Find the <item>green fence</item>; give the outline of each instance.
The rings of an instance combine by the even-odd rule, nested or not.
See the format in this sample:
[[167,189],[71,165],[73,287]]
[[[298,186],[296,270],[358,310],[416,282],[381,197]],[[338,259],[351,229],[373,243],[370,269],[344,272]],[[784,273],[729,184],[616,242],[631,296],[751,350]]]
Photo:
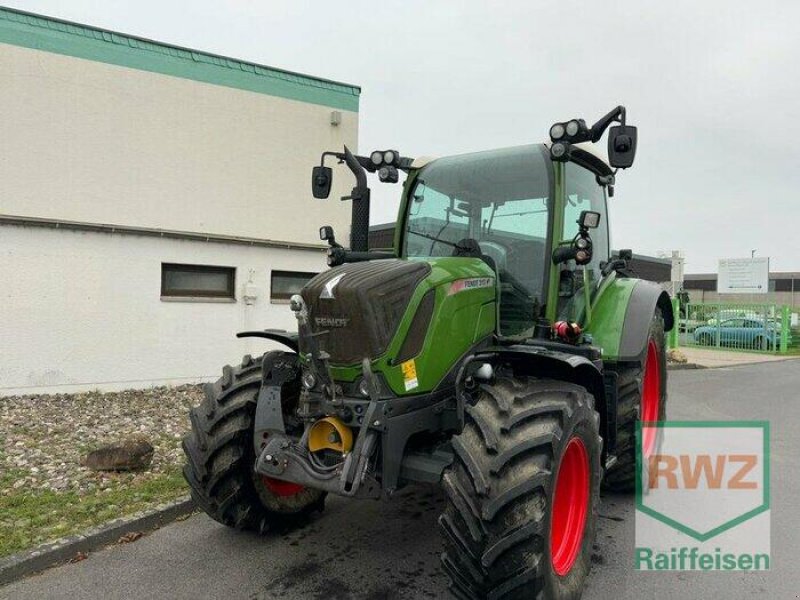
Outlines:
[[786,353],[798,342],[797,335],[792,333],[792,316],[788,306],[769,304],[690,303],[681,306],[675,298],[673,305],[678,326],[670,338],[670,346],[696,346],[765,353]]

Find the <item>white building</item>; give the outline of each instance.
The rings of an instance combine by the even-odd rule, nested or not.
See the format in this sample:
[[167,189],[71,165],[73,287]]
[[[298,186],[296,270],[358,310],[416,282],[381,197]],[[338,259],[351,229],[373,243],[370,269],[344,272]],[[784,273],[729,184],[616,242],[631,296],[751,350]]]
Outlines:
[[347,85],[7,9],[0,9],[0,374],[0,395],[144,387],[217,378],[223,364],[270,347],[264,340],[236,339],[236,331],[269,327],[296,328],[286,299],[309,275],[326,268],[318,226],[333,224],[340,239],[348,239],[350,204],[333,200],[349,191],[348,177],[340,177],[329,201],[312,199],[309,174],[323,152],[357,144],[359,88]]

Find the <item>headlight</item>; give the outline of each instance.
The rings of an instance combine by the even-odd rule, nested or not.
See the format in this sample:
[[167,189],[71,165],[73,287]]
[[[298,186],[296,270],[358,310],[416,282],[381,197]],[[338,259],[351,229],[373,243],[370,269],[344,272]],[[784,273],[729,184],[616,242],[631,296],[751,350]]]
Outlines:
[[369,387],[368,383],[366,379],[362,379],[358,385],[358,391],[361,395],[365,397],[369,397],[370,393],[369,392]]
[[370,158],[371,162],[376,166],[378,166],[382,164],[384,154],[379,151],[375,151],[371,153]]
[[302,384],[305,389],[309,390],[314,388],[316,384],[316,378],[311,371],[306,371],[303,375],[301,380]]

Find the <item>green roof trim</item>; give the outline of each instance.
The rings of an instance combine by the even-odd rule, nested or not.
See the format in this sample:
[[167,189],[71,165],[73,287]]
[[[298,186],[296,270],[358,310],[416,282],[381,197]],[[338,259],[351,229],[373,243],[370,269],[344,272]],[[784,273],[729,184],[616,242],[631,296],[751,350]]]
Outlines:
[[96,28],[0,7],[0,42],[23,47],[213,84],[356,112],[358,111],[360,87],[303,75],[244,61],[169,45],[145,39]]

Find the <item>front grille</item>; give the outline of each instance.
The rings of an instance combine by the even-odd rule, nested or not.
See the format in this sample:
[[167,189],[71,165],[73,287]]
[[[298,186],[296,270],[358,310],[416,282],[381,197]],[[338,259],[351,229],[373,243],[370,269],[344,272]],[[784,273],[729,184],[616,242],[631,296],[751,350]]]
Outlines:
[[[320,349],[328,353],[333,364],[351,364],[360,362],[365,357],[373,360],[384,353],[395,334],[416,287],[431,271],[429,263],[390,259],[342,265],[322,273],[307,283],[301,293],[308,308],[312,331],[316,333],[328,332],[317,337]],[[337,283],[330,287],[332,298],[327,297],[326,284],[340,277]]]

